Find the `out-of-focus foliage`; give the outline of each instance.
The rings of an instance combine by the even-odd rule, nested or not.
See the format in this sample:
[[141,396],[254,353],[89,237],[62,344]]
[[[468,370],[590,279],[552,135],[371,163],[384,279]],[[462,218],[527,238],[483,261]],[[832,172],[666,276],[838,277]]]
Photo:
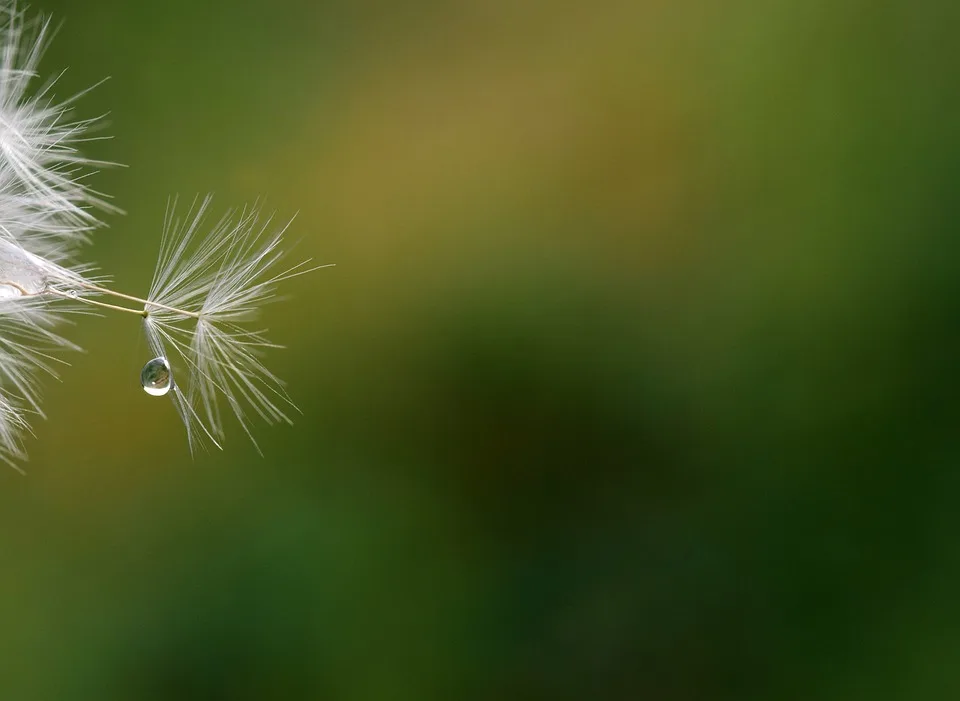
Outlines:
[[146,292],[168,194],[215,190],[223,207],[263,196],[285,216],[298,210],[295,254],[339,265],[287,285],[291,299],[267,310],[271,338],[290,346],[270,359],[304,412],[296,426],[259,430],[264,460],[228,426],[227,451],[191,459],[171,407],[140,392],[137,377],[148,351],[127,318],[87,320],[74,335],[88,350],[48,389],[26,476],[0,472],[0,697],[14,699],[661,699],[940,699],[957,693],[960,484],[956,360],[960,355],[960,159],[957,33],[960,5],[942,0],[885,3],[662,0],[567,2],[57,2],[37,6],[66,20],[43,66],[52,74],[65,65],[64,95],[112,75],[80,104],[89,116],[111,109],[112,141],[91,144],[91,155],[130,164],[97,180],[129,214],[112,220],[90,253],[130,292]]

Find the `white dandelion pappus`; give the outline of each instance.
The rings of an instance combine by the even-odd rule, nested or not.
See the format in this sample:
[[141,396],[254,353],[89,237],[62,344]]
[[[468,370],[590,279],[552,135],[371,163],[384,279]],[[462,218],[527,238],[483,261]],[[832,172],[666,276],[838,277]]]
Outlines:
[[78,151],[79,144],[105,137],[90,137],[90,132],[101,124],[105,115],[91,119],[72,120],[71,115],[74,104],[97,85],[59,102],[52,93],[57,80],[50,81],[35,94],[28,95],[30,84],[38,75],[38,65],[52,36],[50,20],[42,16],[27,21],[24,13],[13,4],[3,9],[0,15],[2,47],[0,65],[0,189],[2,193],[4,219],[12,211],[21,211],[28,225],[22,228],[20,244],[33,251],[29,243],[39,243],[45,255],[61,255],[87,240],[86,233],[101,224],[91,210],[98,209],[110,213],[121,212],[102,194],[92,189],[85,181],[99,167],[116,165],[87,158]]
[[251,431],[249,410],[268,423],[291,422],[287,412],[298,410],[284,389],[284,383],[266,368],[260,357],[265,349],[280,347],[267,341],[264,330],[245,327],[258,318],[260,307],[273,300],[278,283],[325,266],[308,268],[309,259],[276,273],[276,264],[282,259],[281,240],[290,222],[274,227],[274,215],[264,215],[259,205],[225,213],[205,236],[200,235],[212,200],[209,196],[194,202],[182,220],[176,216],[176,200],[168,207],[158,264],[144,310],[144,327],[152,352],[167,357],[166,347],[174,349],[189,380],[185,388],[174,378],[170,394],[186,426],[191,447],[204,437],[219,447],[224,437],[223,421],[217,398],[222,396],[255,446],[260,451]]
[[24,461],[26,457],[21,441],[22,434],[30,430],[25,414],[32,413],[41,417],[39,376],[43,374],[58,378],[55,365],[64,363],[52,354],[64,350],[80,350],[77,346],[52,330],[62,321],[60,315],[51,311],[46,300],[38,297],[0,299],[0,389],[0,459],[16,467],[15,461]]
[[[53,93],[56,78],[32,94],[30,87],[52,34],[50,21],[42,16],[29,20],[17,4],[0,0],[0,459],[12,464],[26,459],[22,438],[30,432],[28,415],[40,415],[40,379],[44,375],[56,376],[57,353],[79,348],[53,330],[65,321],[64,313],[91,313],[91,307],[140,315],[154,359],[146,364],[140,381],[154,397],[169,393],[186,427],[191,453],[197,444],[223,445],[224,425],[217,399],[223,397],[252,441],[250,412],[270,423],[290,420],[287,413],[296,410],[281,381],[262,364],[261,353],[271,347],[262,330],[247,328],[263,305],[273,300],[277,283],[312,270],[305,261],[281,272],[274,271],[282,256],[279,246],[289,222],[276,230],[258,206],[227,213],[204,237],[200,234],[211,199],[196,200],[183,220],[177,219],[175,203],[168,205],[157,269],[146,299],[107,288],[105,278],[91,277],[92,266],[77,260],[78,249],[101,224],[94,212],[121,213],[104,195],[91,188],[86,179],[99,168],[113,164],[88,159],[78,151],[81,143],[107,137],[89,136],[103,119],[75,120],[71,115],[75,102],[90,90],[58,102]],[[136,302],[143,308],[132,308],[121,302]]]
[[8,462],[25,460],[21,437],[30,430],[26,414],[43,415],[39,405],[39,375],[54,375],[55,352],[77,348],[52,329],[63,320],[61,312],[77,309],[75,304],[56,304],[60,296],[47,294],[50,289],[74,290],[90,267],[71,261],[77,245],[85,240],[87,232],[99,225],[90,208],[115,211],[102,197],[83,183],[85,176],[103,164],[86,159],[75,149],[99,120],[70,121],[69,113],[78,95],[58,104],[52,95],[52,82],[31,97],[27,93],[51,34],[49,20],[39,17],[29,22],[15,4],[0,5],[0,458]]

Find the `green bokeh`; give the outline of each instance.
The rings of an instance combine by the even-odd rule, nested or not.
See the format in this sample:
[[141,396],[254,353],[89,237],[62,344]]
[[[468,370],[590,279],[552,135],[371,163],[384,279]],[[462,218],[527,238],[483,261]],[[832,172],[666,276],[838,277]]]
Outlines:
[[142,294],[149,283],[168,196],[214,191],[222,209],[263,197],[283,218],[294,215],[295,255],[338,266],[292,281],[266,316],[272,339],[288,347],[269,358],[302,410],[293,427],[257,427],[263,459],[231,424],[225,451],[191,458],[172,406],[137,389],[147,347],[128,318],[84,319],[70,334],[85,349],[47,390],[26,476],[0,471],[0,699],[513,699],[942,699],[960,691],[953,658],[960,647],[960,454],[954,394],[960,350],[960,247],[956,242],[960,177],[960,66],[956,45],[960,4],[943,0],[886,3],[665,0],[538,2],[58,2],[35,7],[65,21],[43,63],[64,96],[112,76],[79,104],[81,117],[108,112],[112,140],[90,143],[89,155],[130,166],[103,172],[95,181],[128,215],[111,218],[89,253],[123,290]]

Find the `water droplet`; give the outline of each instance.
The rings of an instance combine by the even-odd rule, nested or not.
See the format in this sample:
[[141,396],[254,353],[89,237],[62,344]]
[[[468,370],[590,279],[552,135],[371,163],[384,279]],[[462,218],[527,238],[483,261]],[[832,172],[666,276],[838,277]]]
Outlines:
[[140,374],[141,384],[145,392],[153,396],[164,396],[173,386],[171,369],[166,358],[161,356],[153,359],[146,363],[142,369]]
[[71,298],[77,298],[79,293],[75,290],[70,290],[69,289],[68,294]]
[[6,299],[18,297],[22,296],[22,292],[14,286],[6,284],[0,284],[0,299]]

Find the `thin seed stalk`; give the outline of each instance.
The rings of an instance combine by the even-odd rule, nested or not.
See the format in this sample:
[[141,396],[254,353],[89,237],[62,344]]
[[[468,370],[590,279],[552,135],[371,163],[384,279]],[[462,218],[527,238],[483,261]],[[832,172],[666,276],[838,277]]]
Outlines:
[[64,298],[79,301],[88,304],[116,311],[132,313],[142,317],[148,316],[147,310],[139,310],[111,304],[84,297],[74,296],[62,291],[53,289],[50,289],[45,292]]
[[[152,306],[179,314],[185,316],[200,319],[201,315],[197,313],[179,309],[174,307],[112,290],[88,283],[80,283],[80,286],[88,290],[143,304],[146,306]],[[135,312],[145,317],[150,314],[145,308],[142,312],[139,311]]]
[[[91,291],[143,304],[144,310],[133,309],[73,295],[54,288],[49,287],[42,292],[65,298],[71,299],[117,311],[133,313],[145,318],[149,316],[149,312],[146,307],[152,306],[192,318],[200,319],[201,315],[157,302],[151,301],[88,283],[80,282],[78,286]],[[12,281],[0,280],[0,284],[15,288],[24,296],[33,296],[33,294],[17,283]]]

